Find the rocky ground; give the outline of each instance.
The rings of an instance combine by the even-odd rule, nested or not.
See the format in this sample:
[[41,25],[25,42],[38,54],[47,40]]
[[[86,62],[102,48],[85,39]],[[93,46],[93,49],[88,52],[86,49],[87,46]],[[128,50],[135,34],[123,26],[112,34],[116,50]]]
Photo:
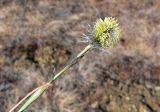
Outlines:
[[160,0],[65,0],[0,0],[0,84],[0,112],[7,112],[21,99],[30,91],[44,83],[56,72],[65,65],[67,61],[79,52],[87,44],[82,42],[82,33],[88,34],[87,33],[88,24],[93,25],[95,20],[98,18],[108,16],[116,17],[118,19],[123,30],[123,35],[118,45],[113,48],[106,50],[110,52],[110,55],[105,51],[99,50],[95,50],[89,53],[76,65],[66,72],[65,76],[55,82],[49,90],[26,111],[31,112],[160,112],[160,36]]

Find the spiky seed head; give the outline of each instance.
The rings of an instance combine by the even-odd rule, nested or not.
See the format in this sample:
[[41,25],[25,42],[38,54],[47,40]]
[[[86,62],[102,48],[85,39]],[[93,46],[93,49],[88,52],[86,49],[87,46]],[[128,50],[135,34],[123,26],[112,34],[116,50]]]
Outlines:
[[93,41],[99,46],[103,48],[110,47],[116,44],[118,41],[121,35],[121,29],[118,22],[115,18],[110,17],[106,17],[104,20],[100,19],[97,20],[94,26],[93,31],[93,35],[94,37]]

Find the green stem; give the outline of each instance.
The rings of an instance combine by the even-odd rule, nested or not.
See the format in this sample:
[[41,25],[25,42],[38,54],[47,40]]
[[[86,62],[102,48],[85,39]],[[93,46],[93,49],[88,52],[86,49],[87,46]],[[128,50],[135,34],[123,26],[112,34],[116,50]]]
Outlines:
[[80,53],[67,64],[64,68],[55,75],[53,77],[51,81],[50,82],[50,83],[57,79],[58,78],[62,75],[63,75],[66,70],[67,70],[73,65],[79,61],[79,59],[81,59],[83,57],[85,53],[89,51],[93,46],[90,44],[84,48]]
[[25,103],[19,110],[18,112],[23,112],[36,100],[46,91],[49,86],[49,84],[47,84],[41,87],[31,95]]
[[[55,74],[49,82],[48,84],[50,84],[54,81],[56,80],[66,72],[64,71],[66,71],[72,66],[78,62],[84,55],[86,53],[91,49],[93,48],[93,45],[90,44],[88,45],[74,58],[61,70],[56,74]],[[47,86],[39,89],[31,95],[21,108],[20,108],[18,112],[23,112],[36,100],[46,91],[48,87]]]

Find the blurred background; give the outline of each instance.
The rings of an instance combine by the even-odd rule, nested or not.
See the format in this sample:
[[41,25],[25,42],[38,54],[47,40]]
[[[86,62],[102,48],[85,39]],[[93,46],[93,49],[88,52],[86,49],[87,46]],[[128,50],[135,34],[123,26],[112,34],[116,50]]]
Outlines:
[[49,90],[28,109],[27,112],[160,112],[160,0],[0,0],[0,112],[7,112],[20,100],[29,92],[35,88],[45,83],[56,72],[61,68],[74,56],[88,44],[83,42],[83,37],[82,33],[87,34],[88,25],[93,25],[96,19],[111,16],[117,18],[123,30],[123,35],[118,45],[105,51],[95,50],[89,53],[77,64],[68,71],[67,70],[66,75],[57,80]]

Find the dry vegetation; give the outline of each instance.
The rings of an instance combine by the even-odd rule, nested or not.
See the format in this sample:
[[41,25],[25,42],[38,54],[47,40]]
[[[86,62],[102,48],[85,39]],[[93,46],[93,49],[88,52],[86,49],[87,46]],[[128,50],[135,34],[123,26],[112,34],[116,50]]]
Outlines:
[[112,54],[110,56],[104,52],[96,50],[87,55],[81,60],[79,64],[75,66],[67,72],[65,76],[55,82],[51,88],[35,103],[28,109],[28,112],[160,112],[160,28],[160,0],[65,0],[0,0],[0,84],[0,112],[6,112],[18,102],[23,97],[30,91],[36,87],[44,83],[70,59],[74,55],[84,47],[84,44],[79,42],[82,38],[81,37],[86,31],[87,24],[92,24],[98,17],[112,16],[118,19],[123,29],[123,36],[118,46],[110,50]]

